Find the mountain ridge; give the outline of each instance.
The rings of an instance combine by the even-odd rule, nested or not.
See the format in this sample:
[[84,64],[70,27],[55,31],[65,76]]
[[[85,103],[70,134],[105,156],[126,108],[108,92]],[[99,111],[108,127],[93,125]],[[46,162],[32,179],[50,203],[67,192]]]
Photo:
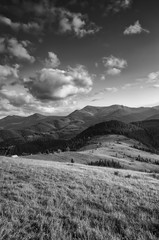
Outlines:
[[18,144],[19,142],[26,143],[32,141],[41,139],[64,140],[68,140],[73,138],[79,134],[86,129],[96,124],[108,121],[115,120],[120,121],[126,123],[136,122],[140,122],[156,116],[156,120],[159,120],[159,110],[158,106],[154,107],[144,107],[134,108],[115,104],[117,105],[105,106],[92,106],[88,105],[81,109],[73,111],[73,112],[66,116],[45,116],[41,114],[37,113],[26,117],[18,116],[8,116],[0,120],[0,145],[3,146],[13,144]]

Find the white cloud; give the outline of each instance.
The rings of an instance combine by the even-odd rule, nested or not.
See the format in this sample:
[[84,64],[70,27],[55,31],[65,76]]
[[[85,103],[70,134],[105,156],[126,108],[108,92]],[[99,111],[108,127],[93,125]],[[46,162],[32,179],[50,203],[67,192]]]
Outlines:
[[101,82],[102,81],[106,80],[106,78],[105,74],[101,74],[100,77]]
[[159,71],[155,72],[153,72],[148,75],[148,82],[154,82],[159,81]]
[[126,67],[127,65],[127,61],[123,59],[118,58],[111,55],[110,57],[104,57],[103,59],[103,63],[105,67],[117,68],[122,69]]
[[24,88],[24,86],[20,84],[16,84],[18,85],[10,86],[3,86],[3,87],[0,91],[0,117],[2,117],[8,115],[19,115],[24,116],[32,114],[36,112],[41,114],[48,115],[54,115],[52,114],[60,115],[67,114],[75,110],[76,106],[75,107],[76,102],[73,97],[71,98],[66,99],[58,101],[47,101],[47,103],[34,98],[27,88]]
[[14,38],[10,39],[8,41],[8,51],[14,56],[20,59],[24,59],[30,61],[30,62],[34,62],[35,60],[35,58],[29,54],[29,53],[25,47],[25,44],[23,42],[19,42]]
[[12,29],[16,31],[22,30],[26,32],[29,32],[34,34],[36,30],[37,31],[40,31],[41,29],[40,25],[38,23],[34,22],[24,23],[12,22],[11,19],[8,18],[1,15],[0,16],[0,23],[10,27]]
[[140,89],[145,88],[158,88],[159,86],[159,71],[155,71],[157,72],[152,72],[150,73],[146,76],[145,77],[136,79],[135,81],[131,83],[127,83],[122,86],[122,88],[123,90],[128,89],[136,88]]
[[34,101],[33,96],[27,92],[23,90],[23,86],[19,86],[21,87],[18,89],[22,91],[18,91],[15,87],[15,89],[13,88],[8,90],[7,86],[6,88],[5,86],[0,92],[0,97],[3,97],[3,99],[7,99],[10,104],[16,107],[21,107],[27,104],[32,104]]
[[80,13],[72,13],[64,9],[58,8],[58,12],[60,20],[59,22],[60,30],[61,33],[73,32],[77,37],[81,38],[87,35],[92,35],[98,32],[101,28],[96,25],[96,24],[89,21],[88,18]]
[[0,65],[0,90],[2,87],[3,86],[9,83],[9,82],[13,82],[15,80],[13,79],[18,79],[19,75],[19,65],[17,64],[12,67],[7,65]]
[[69,67],[67,71],[62,70],[58,69],[51,69],[53,68],[48,69],[44,68],[40,71],[38,72],[36,76],[29,81],[25,82],[25,86],[29,89],[30,92],[34,97],[43,101],[53,100],[54,101],[67,98],[67,97],[76,95],[80,93],[88,93],[92,88],[92,81],[91,77],[88,72],[83,66],[80,65],[75,68],[73,68]]
[[27,48],[30,43],[28,40],[24,41],[18,42],[18,40],[14,38],[7,39],[1,38],[0,39],[0,52],[2,53],[6,53],[19,59],[25,60],[29,61],[33,63],[35,60],[35,58],[29,54]]
[[107,74],[110,75],[114,76],[120,74],[121,73],[121,69],[115,68],[111,68],[107,70]]
[[150,31],[141,27],[141,23],[140,25],[139,20],[137,20],[134,25],[130,25],[129,27],[125,29],[124,34],[124,35],[128,35],[139,34],[143,32],[150,33]]
[[154,84],[153,87],[155,88],[159,88],[159,84]]
[[104,65],[107,69],[106,73],[109,75],[115,75],[113,76],[120,74],[122,70],[123,69],[127,67],[127,61],[123,59],[118,58],[111,55],[110,57],[103,57],[103,63]]
[[55,53],[51,52],[48,52],[48,59],[45,59],[44,64],[46,68],[55,68],[59,66],[60,65],[60,61]]
[[118,91],[118,89],[114,87],[108,87],[110,88],[105,88],[104,90],[105,92],[109,92],[114,93]]

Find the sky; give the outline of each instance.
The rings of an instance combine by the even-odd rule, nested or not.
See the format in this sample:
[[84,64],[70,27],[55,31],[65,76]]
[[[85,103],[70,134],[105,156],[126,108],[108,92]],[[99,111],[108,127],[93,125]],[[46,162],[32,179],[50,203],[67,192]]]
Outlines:
[[159,30],[158,26],[159,20],[159,0],[59,0],[0,0],[0,118],[10,115],[14,115],[27,116],[35,113],[39,113],[45,115],[66,115],[77,109],[83,108],[87,105],[98,106],[107,106],[117,104],[132,107],[159,105]]

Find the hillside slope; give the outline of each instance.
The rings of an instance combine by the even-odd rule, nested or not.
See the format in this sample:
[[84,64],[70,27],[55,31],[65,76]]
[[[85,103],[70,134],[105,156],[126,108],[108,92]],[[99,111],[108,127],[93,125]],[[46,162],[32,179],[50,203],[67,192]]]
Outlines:
[[72,145],[72,148],[77,149],[82,147],[85,146],[90,139],[95,136],[100,136],[112,134],[117,134],[127,136],[128,138],[135,139],[149,147],[153,147],[153,142],[151,138],[151,136],[147,129],[145,129],[137,125],[133,124],[127,124],[119,121],[113,120],[112,121],[104,122],[97,124],[88,128],[78,135],[71,141]]
[[158,226],[159,206],[159,183],[157,174],[144,173],[122,170],[116,170],[109,168],[103,168],[86,166],[78,164],[72,164],[23,159],[13,159],[0,157],[0,181],[4,183],[0,185],[0,198],[1,206],[0,210],[1,224],[0,239],[5,239],[9,240],[18,239],[43,239],[48,240],[52,239],[65,240],[79,240],[83,239],[100,240],[109,240],[116,239],[120,240],[127,239],[135,240],[144,239],[158,240],[159,236]]

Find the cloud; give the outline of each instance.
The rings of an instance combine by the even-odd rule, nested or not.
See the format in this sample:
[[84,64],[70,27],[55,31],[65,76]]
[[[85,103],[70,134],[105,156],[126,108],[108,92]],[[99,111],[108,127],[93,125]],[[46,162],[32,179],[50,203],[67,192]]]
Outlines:
[[35,58],[29,54],[29,53],[26,48],[25,49],[27,43],[25,42],[19,42],[14,38],[10,39],[8,41],[8,51],[14,56],[19,59],[23,59],[27,60],[31,62],[34,62],[35,60]]
[[132,88],[137,86],[138,88],[139,84],[140,83],[136,82],[134,83],[127,83],[122,86],[123,91],[124,90]]
[[60,33],[69,33],[73,32],[77,37],[81,38],[87,35],[92,35],[100,31],[101,27],[99,27],[94,23],[89,21],[87,16],[80,13],[73,13],[67,10],[61,8],[57,8],[59,9],[56,9],[59,15],[59,21]]
[[12,67],[7,65],[0,65],[0,90],[2,87],[3,86],[14,81],[14,79],[18,79],[19,77],[19,66],[20,65],[16,64]]
[[11,67],[7,65],[0,65],[0,78],[7,78],[8,76],[12,76],[16,78],[18,78],[18,73],[19,65],[15,65],[14,67]]
[[121,73],[121,69],[115,68],[111,68],[107,70],[107,74],[110,75],[114,76],[120,74]]
[[12,87],[10,86],[5,86],[1,89],[0,90],[0,117],[3,117],[7,115],[19,115],[24,116],[36,113],[38,113],[46,115],[51,115],[56,114],[60,115],[67,114],[75,110],[76,106],[75,107],[76,101],[72,100],[71,98],[60,101],[53,101],[43,102],[35,98],[29,93],[28,89],[24,88],[24,86],[22,85],[17,84]]
[[105,88],[104,90],[105,92],[109,92],[114,93],[118,91],[118,89],[114,87],[109,87],[111,88]]
[[60,61],[55,53],[51,52],[48,52],[48,59],[45,59],[44,64],[46,68],[55,68],[59,66],[60,65]]
[[140,89],[145,88],[158,88],[159,86],[159,71],[155,71],[157,72],[152,72],[147,75],[147,76],[140,78],[136,79],[135,81],[131,83],[127,83],[122,86],[122,88],[123,90],[128,89],[136,88]]
[[6,52],[5,51],[5,38],[0,37],[0,53]]
[[153,87],[155,88],[159,88],[159,84],[154,84]]
[[110,0],[106,10],[106,12],[110,12],[111,11],[116,13],[124,9],[124,10],[131,7],[133,0]]
[[129,27],[125,29],[124,34],[124,35],[128,35],[139,34],[143,32],[148,33],[150,33],[150,31],[141,27],[141,23],[140,25],[139,20],[138,20],[133,24],[135,25],[130,25]]
[[50,100],[55,101],[65,99],[70,96],[72,96],[76,95],[80,93],[88,93],[92,88],[92,81],[91,77],[88,72],[83,66],[79,65],[75,68],[73,68],[69,67],[67,71],[62,70],[58,69],[54,69],[50,68],[51,69],[44,68],[36,74],[36,76],[30,79],[30,81],[25,82],[25,86],[34,97],[42,101],[48,101]]
[[[103,57],[103,63],[104,65],[107,69],[106,73],[109,75],[115,75],[113,76],[120,74],[122,70],[123,69],[127,67],[127,61],[123,59],[118,58],[111,55],[110,57]],[[104,81],[104,78],[103,79]]]
[[147,84],[153,87],[154,88],[159,88],[159,71],[155,72],[152,72],[147,76],[146,83]]
[[103,63],[105,67],[117,68],[122,69],[126,67],[127,65],[127,64],[126,60],[118,58],[115,57],[111,55],[110,57],[104,57],[103,59]]
[[118,88],[114,87],[107,87],[97,92],[95,92],[93,96],[96,96],[105,94],[106,92],[109,93],[107,92],[114,93],[118,91]]
[[[25,19],[28,19],[29,14],[29,19],[33,19],[32,22],[28,21],[28,23],[14,22],[11,19],[4,16],[0,15],[0,23],[5,25],[9,27],[15,31],[22,31],[34,34],[35,33],[43,34],[47,31],[51,32],[55,32],[57,34],[61,34],[72,33],[77,37],[81,38],[87,35],[93,35],[100,31],[101,27],[97,26],[94,22],[91,22],[86,14],[72,12],[65,8],[60,6],[60,4],[56,4],[52,2],[42,1],[38,3],[34,3],[28,0],[26,4],[25,0],[24,2],[20,4],[20,7],[15,5],[14,7],[19,13],[21,15],[25,16]],[[67,3],[62,5],[68,5]],[[17,7],[20,8],[22,9],[17,9]]]
[[148,81],[149,83],[159,81],[159,71],[155,72],[153,72],[148,75]]
[[6,54],[6,53],[10,56],[14,56],[15,58],[29,61],[32,63],[35,61],[35,58],[29,54],[27,48],[30,43],[29,41],[21,41],[21,42],[14,38],[7,39],[3,38],[0,38],[0,52]]
[[40,31],[42,29],[40,25],[38,23],[34,22],[22,23],[16,22],[12,22],[12,20],[4,16],[0,15],[0,23],[5,25],[8,26],[15,31],[19,31],[22,30],[29,33],[33,33],[34,35],[35,31]]
[[33,99],[32,95],[27,92],[23,91],[22,90],[22,86],[19,87],[21,87],[20,92],[15,89],[16,90],[12,89],[8,90],[7,88],[3,88],[0,92],[0,97],[4,99],[7,99],[10,104],[16,107],[21,107],[25,105],[25,104],[29,104],[33,103]]

